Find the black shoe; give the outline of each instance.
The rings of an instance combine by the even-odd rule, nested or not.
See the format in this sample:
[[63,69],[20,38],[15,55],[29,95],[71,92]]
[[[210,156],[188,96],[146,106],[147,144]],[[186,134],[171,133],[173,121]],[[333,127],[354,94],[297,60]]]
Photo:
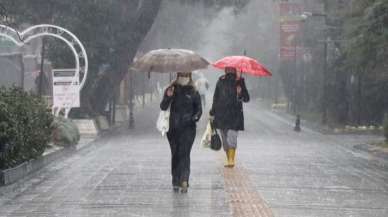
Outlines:
[[178,191],[179,193],[180,186],[174,185],[173,187],[173,191],[177,193]]
[[179,181],[178,181],[175,179],[173,179],[172,184],[174,193],[175,192],[179,192],[180,186]]

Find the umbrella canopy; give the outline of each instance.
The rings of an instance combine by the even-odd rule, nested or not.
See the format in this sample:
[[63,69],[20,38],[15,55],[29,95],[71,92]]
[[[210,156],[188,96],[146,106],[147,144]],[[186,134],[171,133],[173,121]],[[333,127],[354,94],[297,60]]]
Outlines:
[[160,49],[158,50],[154,50],[149,52],[134,62],[133,66],[137,71],[150,72],[158,72],[162,73],[175,72],[190,72],[201,69],[207,68],[210,63],[205,59],[191,50],[179,49]]
[[272,73],[268,70],[260,63],[256,60],[252,58],[244,56],[229,56],[221,59],[214,63],[213,66],[220,69],[224,69],[228,67],[232,67],[243,73],[249,74],[255,76],[272,76]]

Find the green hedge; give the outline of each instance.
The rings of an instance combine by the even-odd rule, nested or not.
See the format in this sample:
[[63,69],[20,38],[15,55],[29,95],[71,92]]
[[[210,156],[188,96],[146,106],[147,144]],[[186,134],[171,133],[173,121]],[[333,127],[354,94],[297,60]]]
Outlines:
[[78,128],[71,120],[63,118],[64,117],[56,117],[53,123],[53,140],[54,144],[65,147],[75,145],[79,142],[80,138],[80,133]]
[[47,107],[47,106],[40,98],[25,92],[17,88],[12,88],[8,89],[4,88],[0,88],[0,155],[0,169],[4,169],[16,166],[21,163],[41,156],[51,139],[53,117]]

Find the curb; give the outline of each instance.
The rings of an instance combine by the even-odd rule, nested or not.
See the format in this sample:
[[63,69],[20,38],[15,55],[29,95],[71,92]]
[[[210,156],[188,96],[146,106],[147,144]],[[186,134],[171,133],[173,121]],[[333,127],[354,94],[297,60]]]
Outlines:
[[13,168],[8,169],[0,171],[0,186],[4,186],[9,185],[27,176],[32,173],[41,169],[57,159],[60,158],[67,156],[77,151],[76,147],[70,147],[66,148],[62,148],[56,151],[52,152],[48,154],[21,164]]
[[104,137],[109,135],[121,126],[113,126],[106,130],[100,131],[97,136],[93,137],[86,136],[79,141],[86,138],[86,143],[80,143],[75,146],[61,148],[55,151],[51,152],[36,159],[33,159],[27,162],[25,162],[13,168],[8,169],[4,170],[0,170],[0,195],[4,189],[4,188],[9,187],[21,180],[31,175],[50,164],[62,158],[67,157],[71,155],[84,150],[91,146],[98,140]]
[[[379,131],[373,131],[369,130],[365,131],[336,131],[336,129],[332,129],[325,125],[319,124],[321,123],[316,123],[312,121],[301,118],[301,127],[306,126],[306,127],[323,134],[326,135],[365,135],[380,136],[383,134]],[[296,119],[296,116],[292,114],[288,113],[284,111],[274,110],[270,110],[274,113],[286,119],[292,123],[294,123]]]
[[[317,123],[314,123],[305,119],[301,118],[301,127],[303,132],[303,128],[308,128],[314,131],[324,134],[335,134],[330,131],[330,130],[323,126]],[[291,114],[284,111],[274,110],[270,110],[270,111],[279,116],[285,119],[290,122],[290,124],[294,125],[295,124],[296,116]]]
[[378,147],[373,145],[367,144],[361,144],[353,146],[354,149],[361,151],[366,152],[370,154],[388,162],[388,152],[385,152],[381,150],[382,149]]
[[[310,121],[303,119],[302,122],[301,126],[303,132],[303,125],[307,127],[324,135],[362,135],[367,136],[369,135],[373,136],[377,136],[381,135],[377,133],[365,132],[335,132],[320,124],[314,123]],[[365,152],[382,160],[388,162],[388,153],[383,151],[378,147],[373,145],[367,144],[360,144],[358,145],[354,145],[353,148],[355,150]],[[292,121],[293,117],[295,121],[295,116],[286,112],[273,110],[271,111],[289,121]]]

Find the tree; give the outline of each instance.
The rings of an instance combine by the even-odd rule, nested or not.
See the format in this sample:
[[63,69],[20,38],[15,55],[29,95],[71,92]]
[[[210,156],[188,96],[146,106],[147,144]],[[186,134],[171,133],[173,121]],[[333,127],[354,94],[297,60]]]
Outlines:
[[[324,34],[315,30],[306,34],[305,44],[313,49],[313,55],[320,61],[314,62],[315,69],[311,78],[307,77],[306,85],[315,84],[305,90],[310,93],[314,93],[314,89],[319,86],[322,79],[317,72],[320,68],[324,68],[319,65],[325,58],[322,51],[323,43],[316,43],[320,35],[314,35],[318,33],[331,39],[325,42],[328,47],[327,57],[328,69],[326,74],[327,82],[326,100],[329,113],[329,121],[336,124],[380,124],[383,118],[383,114],[388,110],[388,100],[385,94],[388,90],[388,78],[387,74],[388,66],[386,62],[388,55],[388,51],[386,48],[388,45],[388,0],[355,0],[347,2],[343,0],[321,0],[316,2],[324,3],[325,7],[326,21],[327,27]],[[309,29],[324,24],[314,23],[319,19],[310,20],[304,24]],[[319,101],[312,99],[310,103],[318,107],[320,106]],[[315,99],[321,98],[317,94]],[[345,2],[348,3],[345,8]]]
[[[111,96],[114,91],[115,84],[119,83],[127,71],[128,67],[136,53],[138,47],[152,25],[159,9],[161,0],[146,1],[138,0],[127,0],[105,1],[98,2],[91,0],[78,0],[68,1],[54,0],[34,2],[21,0],[9,1],[3,0],[2,2],[9,16],[13,17],[15,27],[25,23],[33,24],[46,23],[59,25],[64,27],[75,33],[84,44],[87,50],[90,62],[90,71],[85,90],[83,92],[83,98],[84,106],[88,107],[90,112],[99,112],[103,110],[107,99]],[[66,67],[73,67],[73,61],[72,55],[64,44],[51,44],[49,55],[55,66]],[[97,73],[102,65],[109,65],[109,76],[98,76]],[[106,86],[107,83],[112,85]]]
[[[90,61],[90,69],[88,79],[84,90],[82,96],[83,107],[87,107],[89,112],[93,114],[102,112],[108,99],[114,96],[116,88],[123,78],[127,71],[141,43],[147,34],[154,22],[160,8],[162,0],[109,0],[104,1],[86,0],[73,0],[69,1],[57,0],[38,0],[34,1],[16,0],[0,0],[0,4],[3,4],[8,16],[13,18],[13,25],[18,26],[25,23],[33,24],[46,23],[63,26],[76,34],[85,45]],[[64,44],[56,44],[50,43],[49,58],[54,64],[54,66],[67,67],[73,66],[71,54]],[[241,0],[237,1],[231,0],[220,1],[216,0],[173,0],[185,4],[205,4],[209,6],[218,8],[227,7],[233,7],[237,10],[243,7],[250,0]],[[97,74],[103,66],[107,66],[105,72],[101,74]]]
[[372,1],[358,0],[354,4],[354,9],[346,18],[344,35],[347,40],[343,44],[345,50],[344,57],[345,55],[344,70],[352,72],[352,74],[356,79],[357,88],[354,89],[357,93],[355,98],[358,109],[358,123],[363,122],[375,124],[381,123],[384,114],[388,108],[388,100],[385,94],[388,89],[387,83],[388,79],[386,75],[388,68],[386,61],[388,57],[388,51],[386,48],[388,45],[388,0],[374,0]]
[[327,32],[332,41],[328,43],[329,47],[328,52],[328,105],[330,116],[330,120],[338,124],[380,124],[384,113],[388,107],[388,100],[384,94],[388,89],[386,72],[388,68],[386,63],[388,36],[387,32],[388,0],[353,0],[348,7],[344,8],[344,1],[339,0],[335,1],[324,0],[326,3],[326,11],[329,28]]

